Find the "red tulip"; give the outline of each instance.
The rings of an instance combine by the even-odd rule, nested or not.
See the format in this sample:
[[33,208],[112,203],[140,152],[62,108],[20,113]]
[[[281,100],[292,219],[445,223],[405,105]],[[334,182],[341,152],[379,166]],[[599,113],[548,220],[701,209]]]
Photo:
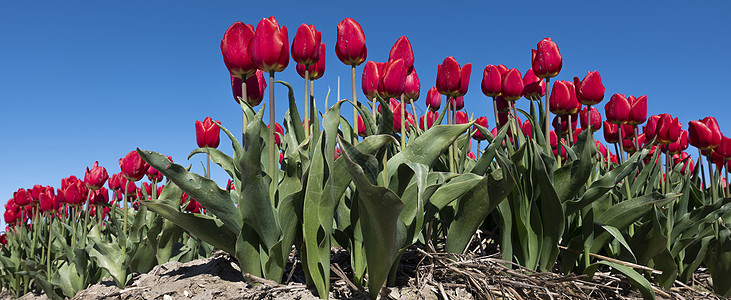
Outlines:
[[454,97],[462,96],[466,94],[469,85],[469,81],[472,65],[468,63],[461,67],[454,57],[450,56],[450,57],[445,58],[442,64],[438,66],[438,69],[436,81],[436,86],[439,92],[444,95]]
[[647,124],[643,127],[643,133],[645,134],[646,138],[648,141],[653,139],[657,136],[656,135],[657,124],[661,116],[657,115],[653,115],[647,120]]
[[701,120],[689,122],[689,140],[690,144],[700,149],[704,150],[716,148],[721,142],[722,135],[715,117],[707,117]]
[[380,80],[380,74],[382,73],[384,64],[379,62],[369,61],[365,64],[363,69],[362,80],[362,89],[364,93],[368,99],[373,99],[378,95],[378,91]]
[[196,120],[195,125],[196,133],[196,137],[197,143],[200,148],[210,147],[211,148],[217,148],[220,142],[220,129],[215,123],[220,124],[220,121],[213,121],[211,117],[206,117],[203,122]]
[[[667,114],[661,114],[659,119],[657,125],[655,132],[657,140],[661,143],[666,144],[676,141],[680,136],[682,125],[678,120],[678,118],[673,119],[671,115]],[[693,129],[690,129],[689,133],[691,138],[690,139],[691,144],[693,144]]]
[[466,113],[462,111],[457,111],[455,117],[455,123],[458,124],[464,124],[469,122],[469,119]]
[[619,142],[619,138],[618,125],[607,122],[609,121],[604,121],[603,124],[603,129],[604,137],[605,141],[609,143],[615,143]]
[[[249,76],[246,83],[247,95],[247,103],[253,107],[258,106],[261,102],[264,97],[264,91],[267,86],[266,81],[261,70],[257,70],[254,74],[254,76]],[[243,97],[242,92],[242,80],[239,78],[232,75],[231,78],[231,82],[234,99],[239,103],[241,97]]]
[[[281,139],[282,139],[284,134],[284,130],[280,123],[275,123],[275,133],[274,138],[275,136],[275,142],[277,146],[281,148]],[[267,126],[271,129],[271,125]]]
[[548,78],[555,77],[560,71],[562,67],[562,58],[557,45],[548,37],[540,41],[537,45],[537,50],[533,50],[532,68],[537,76],[541,78]]
[[[73,176],[68,177],[70,178],[66,178],[65,185],[62,179],[62,189],[64,196],[65,203],[72,206],[82,205],[85,201],[88,193],[88,190],[82,181],[77,179]],[[131,151],[135,153],[135,151]]]
[[359,114],[358,117],[358,121],[357,119],[358,124],[357,125],[358,135],[361,137],[366,137],[367,135],[365,125],[363,120],[361,116]]
[[347,65],[359,65],[366,60],[367,50],[365,43],[365,36],[360,24],[351,18],[346,18],[337,25],[337,40],[335,48],[336,54],[340,61]]
[[[429,110],[426,114],[421,116],[420,118],[419,127],[423,130],[424,130],[431,128],[434,124],[439,116],[439,113],[435,111]],[[426,129],[424,127],[424,121],[426,115]]]
[[510,103],[507,101],[501,96],[497,96],[496,99],[496,107],[499,113],[500,112],[506,113],[510,111],[511,107]]
[[524,86],[521,73],[516,69],[514,68],[509,70],[505,77],[502,78],[501,93],[502,97],[507,101],[515,101],[521,98],[523,93]]
[[228,69],[231,75],[241,78],[246,78],[254,74],[257,69],[252,60],[249,50],[249,44],[255,33],[253,26],[237,21],[228,28],[225,33],[220,45],[225,65]]
[[389,58],[388,62],[392,62],[398,59],[403,59],[404,63],[408,70],[409,75],[413,69],[414,60],[414,56],[411,44],[406,36],[401,36],[392,47],[389,53]]
[[34,185],[32,189],[28,189],[29,194],[30,192],[32,202],[37,202],[39,199],[41,191],[42,192],[45,190],[43,186],[37,184],[35,185]]
[[6,210],[4,213],[4,220],[6,224],[12,225],[16,223],[18,221],[19,217],[16,213],[16,212],[10,210]]
[[449,98],[448,104],[449,106],[454,108],[453,103],[457,104],[456,105],[456,110],[460,110],[464,108],[464,100],[463,96],[459,96],[459,97],[454,98]]
[[667,152],[670,154],[675,154],[685,150],[688,146],[688,136],[687,131],[681,130],[681,133],[679,138],[675,141],[671,143],[667,144],[662,144],[661,147],[661,151],[663,152]]
[[475,124],[472,129],[476,132],[473,134],[473,138],[478,141],[485,140],[486,138],[478,128],[477,125],[481,126],[486,129],[490,128],[488,127],[488,121],[486,117],[483,116],[476,119]]
[[722,136],[719,146],[714,149],[717,153],[727,159],[731,159],[731,139],[728,138],[724,136]]
[[483,72],[483,76],[481,86],[483,94],[489,97],[496,97],[500,95],[502,91],[502,80],[501,73],[497,66],[493,65],[487,65]]
[[381,75],[378,91],[384,98],[389,97],[400,97],[404,92],[408,69],[403,60],[397,58],[397,60],[384,64],[383,71]]
[[[389,98],[388,106],[391,112],[394,113],[395,116],[396,112],[400,112],[399,107],[399,102],[397,99],[393,98]],[[378,112],[382,114],[383,114],[381,105],[379,102],[378,108]]]
[[161,182],[164,177],[163,174],[154,168],[153,167],[149,167],[146,172],[146,174],[149,180],[152,181],[157,182]]
[[315,29],[314,25],[308,25],[303,23],[299,27],[292,42],[291,52],[293,60],[298,64],[307,65],[313,65],[318,62],[320,53],[321,33]]
[[595,105],[599,103],[603,100],[605,91],[600,75],[598,71],[588,72],[588,73],[581,82],[578,77],[574,77],[574,84],[576,89],[577,99],[581,104],[588,105]]
[[258,24],[254,35],[250,42],[249,47],[252,60],[258,69],[268,72],[281,72],[288,66],[289,60],[289,48],[288,33],[285,25],[280,28],[275,18],[273,16],[269,18],[263,18]]
[[[562,134],[565,134],[569,132],[568,114],[567,115],[561,116],[560,130]],[[576,115],[572,115],[574,116],[571,116],[571,130],[574,131],[576,130],[577,120],[578,119]],[[558,117],[560,116],[555,116],[552,122],[552,125],[557,132],[558,130],[559,125],[558,121]]]
[[405,84],[404,95],[405,99],[412,101],[418,100],[420,93],[420,82],[416,71],[412,67],[412,71],[406,78]]
[[529,139],[532,138],[532,126],[530,120],[526,120],[521,126],[521,128],[523,132]]
[[94,206],[108,204],[109,202],[109,197],[108,190],[104,188],[101,188],[101,189],[93,191],[90,199],[89,204]]
[[[602,122],[600,114],[596,108],[592,107],[591,110],[591,120],[592,132],[596,132],[601,128]],[[580,114],[581,128],[585,129],[589,126],[588,117],[588,106],[581,110]]]
[[612,95],[609,102],[605,106],[605,111],[607,119],[610,123],[617,124],[624,124],[628,123],[631,105],[625,95],[616,93]]
[[101,188],[105,183],[109,177],[107,172],[105,168],[99,166],[98,161],[93,164],[93,166],[91,170],[87,167],[84,180],[87,188],[93,190],[97,190]]
[[[402,121],[400,114],[394,113],[394,120],[393,129],[396,133],[401,131]],[[411,114],[407,112],[405,113],[406,125],[407,127],[412,126],[414,122],[414,118],[412,114]],[[406,105],[402,103],[398,103],[393,109],[392,111],[395,112],[400,112],[401,106],[402,105]]]
[[[315,63],[308,66],[307,69],[309,72],[309,80],[316,80],[320,78],[324,75],[326,59],[326,47],[324,43],[321,43],[319,49],[320,47],[319,54],[319,60]],[[296,67],[297,73],[303,78],[305,78],[305,65],[301,64],[297,64]]]
[[572,114],[578,111],[580,105],[576,99],[575,89],[573,83],[566,81],[558,81],[554,82],[549,101],[549,110],[556,115],[561,115]]
[[427,95],[426,104],[428,108],[432,111],[436,111],[439,110],[441,103],[441,95],[436,88],[437,87],[431,87],[428,92]]
[[673,154],[672,158],[673,158],[674,165],[683,164],[683,166],[680,170],[681,174],[687,174],[687,172],[691,172],[691,174],[694,170],[694,163],[690,155],[685,152],[682,152],[678,154]]
[[[629,153],[633,153],[637,151],[637,149],[635,149],[634,139],[632,138],[627,138],[623,140],[623,148],[625,152]],[[638,146],[644,144],[645,138],[644,134],[639,134],[641,135],[637,136],[637,140]]]
[[537,101],[541,99],[545,95],[546,91],[546,84],[544,80],[536,76],[533,69],[528,69],[525,74],[523,78],[523,82],[524,86],[523,95],[526,99]]
[[28,205],[32,203],[32,197],[31,193],[24,189],[21,188],[17,190],[19,191],[14,192],[13,195],[14,203],[18,206],[23,207]]
[[[138,181],[144,177],[149,166],[139,155],[135,150],[131,151],[121,160],[120,165],[123,176],[128,180],[133,181]],[[68,194],[67,199],[68,201]]]
[[636,98],[630,94],[628,101],[630,105],[630,109],[628,117],[627,124],[634,125],[638,125],[644,123],[647,119],[647,96],[644,95]]

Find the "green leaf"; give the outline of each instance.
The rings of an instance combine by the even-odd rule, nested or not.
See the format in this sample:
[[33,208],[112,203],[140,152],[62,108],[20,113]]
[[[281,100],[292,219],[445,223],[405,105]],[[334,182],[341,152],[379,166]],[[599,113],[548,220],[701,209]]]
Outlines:
[[236,169],[233,158],[227,155],[219,150],[215,148],[207,148],[199,148],[194,150],[189,154],[188,159],[189,159],[194,155],[200,153],[205,153],[209,155],[212,162],[220,166],[223,170],[227,172],[232,179],[240,179],[240,173]]
[[633,286],[639,290],[643,297],[643,299],[655,299],[655,294],[652,286],[649,281],[633,269],[629,267],[612,262],[608,261],[600,261],[593,264],[589,267],[586,272],[591,278],[599,265],[605,265],[610,267],[614,270],[624,275],[631,282]]
[[[123,288],[129,279],[124,263],[126,254],[122,250],[114,237],[111,242],[106,242],[94,237],[88,237],[92,244],[88,245],[87,246],[86,250],[91,258],[95,261],[98,266],[106,270],[113,278],[119,288]],[[66,268],[65,274],[61,272],[61,268],[59,269],[59,273],[64,281],[73,280],[67,278],[76,273],[76,269],[70,269],[68,264],[65,264]],[[66,289],[62,288],[67,296],[71,297],[74,295],[68,295]],[[62,282],[62,285],[67,284]]]
[[713,280],[713,291],[724,297],[731,297],[731,275],[731,230],[719,223],[719,230],[718,237],[710,242],[708,255],[706,257],[705,263],[708,268]]
[[231,254],[235,253],[235,243],[238,232],[231,231],[228,227],[223,225],[221,221],[209,216],[198,214],[185,213],[181,212],[176,208],[166,204],[153,202],[143,201],[143,205],[179,226],[192,235],[210,244],[219,249]]
[[633,262],[637,262],[637,259],[632,251],[632,249],[626,241],[624,237],[620,231],[616,228],[612,226],[606,225],[600,225],[600,226],[613,236],[632,256],[633,260]]
[[[494,158],[497,151],[501,151],[502,142],[505,138],[508,131],[509,126],[503,126],[499,131],[488,147],[472,169],[471,172],[480,175],[484,175]],[[488,133],[489,135],[489,131],[483,130],[481,126],[478,126],[478,128],[486,137]]]
[[582,132],[579,136],[576,144],[573,149],[575,152],[580,154],[580,158],[565,165],[554,172],[553,179],[556,192],[561,202],[563,202],[572,198],[581,191],[581,188],[585,186],[593,170],[594,166],[593,159],[594,155],[594,145],[592,137],[589,130]]
[[[542,229],[542,234],[541,249],[539,261],[541,270],[546,271],[550,271],[558,256],[559,251],[558,247],[559,241],[564,231],[565,225],[565,213],[563,207],[559,198],[548,175],[548,169],[536,151],[533,155],[532,169],[533,179],[540,191],[539,197],[540,209],[540,213],[542,224],[539,229]],[[533,141],[531,145],[536,149],[540,147]]]
[[292,131],[296,137],[296,141],[299,143],[303,142],[306,138],[306,132],[302,124],[302,120],[297,107],[295,98],[293,88],[290,84],[284,81],[280,81],[278,80],[273,83],[280,83],[288,88],[288,92],[289,108],[284,119],[292,121],[287,127],[287,132]]

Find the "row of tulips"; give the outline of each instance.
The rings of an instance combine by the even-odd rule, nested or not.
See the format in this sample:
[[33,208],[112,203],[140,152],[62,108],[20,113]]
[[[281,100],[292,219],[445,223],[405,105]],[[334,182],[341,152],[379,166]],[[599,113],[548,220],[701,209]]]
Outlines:
[[[173,260],[184,261],[206,256],[213,250],[210,246],[184,233],[181,228],[149,211],[141,202],[157,199],[158,195],[176,199],[175,203],[181,212],[205,214],[205,208],[181,191],[165,187],[163,174],[151,167],[140,158],[135,150],[119,160],[120,172],[109,176],[107,170],[96,162],[86,172],[83,180],[73,176],[61,179],[61,188],[37,185],[28,189],[19,188],[5,205],[4,220],[8,224],[0,240],[2,247],[0,254],[0,284],[16,296],[31,291],[44,292],[52,299],[74,296],[79,291],[107,276],[112,276],[119,286],[123,287],[129,280],[133,272],[147,272],[157,264]],[[139,182],[146,176],[149,182]]]
[[[414,67],[414,55],[408,38],[401,36],[390,50],[387,62],[366,61],[365,33],[355,20],[347,18],[337,25],[336,56],[352,70],[352,98],[326,103],[323,115],[316,110],[313,83],[324,74],[325,48],[319,31],[309,24],[300,26],[290,48],[287,30],[272,17],[262,19],[256,27],[236,21],[225,33],[220,47],[230,75],[234,96],[242,110],[242,130],[240,136],[209,118],[196,124],[198,148],[189,155],[204,154],[230,176],[225,188],[210,179],[210,165],[202,177],[160,154],[138,149],[136,155],[169,180],[158,196],[140,201],[140,209],[153,219],[186,231],[195,240],[232,254],[240,264],[242,272],[280,282],[288,280],[284,273],[294,246],[309,285],[322,298],[328,298],[330,286],[330,247],[343,246],[350,254],[353,283],[376,299],[382,286],[393,284],[404,249],[419,242],[430,251],[461,253],[472,247],[476,232],[492,232],[499,241],[502,257],[530,269],[592,275],[599,267],[623,273],[647,299],[655,296],[649,280],[667,288],[677,280],[686,283],[701,265],[709,269],[716,293],[731,296],[731,281],[725,274],[731,273],[731,201],[718,172],[705,176],[685,151],[689,142],[714,163],[727,164],[725,140],[714,118],[690,122],[688,132],[683,134],[681,122],[667,114],[647,118],[647,98],[614,94],[605,106],[605,122],[595,106],[604,101],[605,90],[598,72],[589,72],[583,79],[549,82],[560,73],[563,61],[557,46],[549,37],[540,41],[531,56],[531,68],[524,73],[501,65],[485,66],[481,87],[484,94],[493,99],[495,127],[489,128],[486,116],[476,118],[463,111],[472,65],[460,65],[454,57],[447,57],[437,68],[436,83],[426,94],[427,113],[420,117],[413,108],[422,88]],[[274,80],[274,73],[286,70],[291,52],[305,83],[302,116],[291,84]],[[286,85],[288,110],[280,124],[275,122],[273,85]],[[185,192],[207,210],[187,213],[178,202]],[[356,99],[356,66],[366,62],[360,84],[368,102],[364,104]],[[233,156],[218,150],[220,130],[231,140]],[[269,87],[269,125],[264,124],[264,106],[256,110]],[[606,142],[616,144],[613,152],[592,137],[602,127]],[[353,106],[353,122],[340,117],[341,106],[346,103]],[[530,99],[528,111],[516,108],[517,100]],[[114,236],[119,242],[125,239],[124,229]],[[476,155],[471,153],[473,138],[478,143]],[[265,83],[264,72],[269,73],[269,84]],[[443,109],[441,95],[447,96]]]

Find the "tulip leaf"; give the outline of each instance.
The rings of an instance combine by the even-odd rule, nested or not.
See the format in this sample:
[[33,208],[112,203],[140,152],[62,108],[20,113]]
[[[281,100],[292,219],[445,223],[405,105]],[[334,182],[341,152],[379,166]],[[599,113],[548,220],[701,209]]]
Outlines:
[[297,142],[300,143],[305,140],[306,136],[306,132],[302,124],[302,120],[297,107],[293,89],[293,87],[287,82],[278,80],[273,83],[280,83],[288,88],[288,92],[289,108],[286,114],[285,119],[291,121],[291,123],[285,122],[287,126],[288,132],[290,131],[294,132]]
[[610,266],[613,270],[618,272],[624,275],[631,282],[633,286],[639,290],[643,297],[643,299],[655,299],[655,294],[652,286],[650,282],[640,274],[636,271],[629,267],[616,263],[602,260],[595,263],[589,266],[585,272],[589,277],[593,277],[594,273],[600,265]]
[[581,188],[585,186],[594,166],[593,158],[594,146],[593,140],[589,134],[589,130],[582,132],[579,136],[574,149],[580,155],[579,159],[573,161],[556,170],[553,175],[554,185],[559,198],[563,202],[572,198],[581,191]]
[[377,182],[378,170],[378,161],[374,156],[363,154],[341,138],[339,142],[345,159],[349,166],[348,170],[354,183],[357,187],[359,195],[359,210],[367,262],[369,279],[368,283],[370,297],[375,300],[386,281],[388,274],[396,260],[398,253],[406,238],[405,225],[400,221],[399,216],[404,205],[398,196],[387,187],[372,185]]
[[[559,251],[558,247],[559,241],[565,229],[564,210],[559,197],[550,178],[545,164],[538,152],[533,152],[532,171],[533,176],[532,180],[536,183],[539,191],[540,213],[542,225],[536,228],[542,230],[541,248],[539,261],[541,270],[546,271],[550,271],[558,256]],[[532,151],[541,147],[535,142],[530,143]]]
[[[348,102],[355,106],[359,113],[363,121],[366,132],[366,136],[374,135],[377,131],[376,121],[373,117],[372,112],[368,110],[366,106],[360,102],[355,102],[348,100]],[[358,133],[356,127],[356,135]]]
[[[503,126],[497,133],[497,134],[492,140],[490,144],[484,152],[484,153],[478,160],[476,164],[470,171],[471,172],[480,175],[484,175],[488,169],[494,158],[496,153],[500,148],[502,146],[502,142],[505,138],[508,130],[508,126]],[[488,136],[489,133],[490,132],[478,125],[478,130],[480,130],[483,135]]]
[[710,241],[708,248],[708,253],[706,256],[705,263],[710,273],[713,280],[713,291],[724,297],[731,297],[731,277],[727,275],[731,274],[731,230],[721,223],[717,225],[719,226],[718,237]]
[[194,155],[200,153],[205,153],[209,155],[212,162],[220,166],[223,170],[227,172],[232,179],[240,179],[240,173],[236,169],[233,158],[227,155],[221,151],[215,148],[205,147],[207,148],[199,148],[193,151],[189,154],[188,159],[189,159]]
[[379,96],[378,99],[381,105],[381,121],[378,130],[378,134],[387,134],[389,135],[393,133],[394,116],[387,102]]
[[[106,270],[113,278],[119,288],[123,288],[129,279],[124,263],[126,255],[114,239],[109,242],[105,242],[95,237],[89,237],[89,239],[92,243],[87,246],[86,250],[89,255],[96,263],[100,267]],[[75,270],[65,276],[62,273],[61,277],[65,277],[76,273]],[[65,263],[66,268],[70,266]]]

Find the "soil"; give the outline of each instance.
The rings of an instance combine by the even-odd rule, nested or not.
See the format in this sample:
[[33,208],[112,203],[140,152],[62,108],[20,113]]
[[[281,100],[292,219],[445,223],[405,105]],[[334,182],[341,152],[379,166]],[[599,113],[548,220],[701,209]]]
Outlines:
[[[608,272],[597,272],[592,280],[582,276],[535,272],[507,264],[495,256],[462,255],[458,256],[428,253],[422,249],[413,247],[402,258],[397,278],[397,287],[383,288],[380,292],[380,299],[569,299],[641,299],[640,295],[624,277]],[[256,277],[242,275],[234,258],[222,252],[217,252],[210,258],[194,260],[186,263],[172,262],[157,266],[148,273],[134,276],[132,283],[123,289],[118,289],[110,277],[78,293],[73,299],[157,299],[161,300],[184,299],[320,299],[300,281],[304,275],[295,260],[294,269],[290,266],[286,272],[290,282],[284,285]],[[350,271],[345,251],[333,251],[333,262],[330,299],[368,299],[367,291],[357,290],[348,278]],[[690,287],[679,283],[669,290],[654,288],[658,299],[722,299],[709,291],[710,277],[702,270],[694,277],[694,286]],[[48,299],[43,295],[36,295],[29,293],[19,299]],[[11,295],[4,290],[0,295],[0,299],[12,299]]]

